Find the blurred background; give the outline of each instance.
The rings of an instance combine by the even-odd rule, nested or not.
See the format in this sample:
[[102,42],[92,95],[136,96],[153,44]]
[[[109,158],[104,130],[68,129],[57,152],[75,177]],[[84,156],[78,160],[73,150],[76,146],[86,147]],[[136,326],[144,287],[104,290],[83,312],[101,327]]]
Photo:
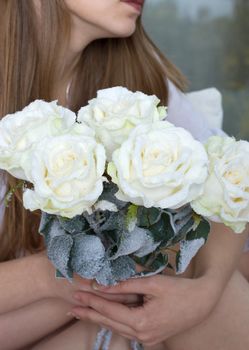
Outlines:
[[249,0],[146,0],[144,15],[144,25],[146,30],[157,45],[167,56],[170,60],[178,66],[189,80],[189,91],[198,90],[213,86],[219,89],[223,96],[224,119],[223,126],[224,130],[237,138],[249,139]]

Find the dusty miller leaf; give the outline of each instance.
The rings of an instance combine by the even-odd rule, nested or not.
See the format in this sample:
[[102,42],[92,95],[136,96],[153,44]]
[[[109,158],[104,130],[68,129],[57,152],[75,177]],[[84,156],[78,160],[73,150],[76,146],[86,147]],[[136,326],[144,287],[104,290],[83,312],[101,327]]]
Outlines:
[[161,246],[163,246],[167,245],[170,240],[174,237],[174,232],[171,225],[169,215],[166,213],[162,213],[160,216],[160,218],[156,223],[149,227],[149,229],[153,236],[155,242],[161,242]]
[[199,238],[197,239],[188,241],[183,239],[180,243],[180,250],[177,255],[176,266],[177,270],[177,274],[181,274],[181,273],[185,272],[189,264],[192,259],[197,253],[201,247],[205,244],[205,239],[203,238]]
[[134,204],[132,204],[127,208],[127,212],[125,218],[125,224],[126,228],[129,232],[133,231],[137,223],[137,218],[138,206]]
[[43,226],[43,230],[41,234],[44,236],[46,246],[48,247],[50,243],[55,237],[67,235],[64,229],[61,226],[57,217],[51,215],[45,223],[45,226]]
[[69,280],[72,281],[72,277],[73,273],[69,265],[69,261],[71,253],[71,249],[73,245],[73,240],[71,236],[66,234],[58,236],[54,236],[50,241],[47,248],[47,253],[48,257],[60,273]]
[[98,272],[95,277],[96,281],[100,284],[107,286],[116,284],[116,282],[113,275],[111,264],[109,260],[105,260],[102,268]]
[[106,260],[103,267],[97,274],[95,277],[96,281],[100,284],[105,285],[115,285],[117,282],[129,279],[130,278],[136,274],[136,266],[134,261],[128,256],[118,257],[117,259],[112,261]]
[[199,224],[196,228],[195,230],[190,231],[187,235],[186,240],[193,240],[197,239],[202,238],[206,241],[207,241],[210,230],[210,225],[208,221],[202,218]]
[[158,222],[161,216],[162,210],[157,208],[151,207],[153,208],[147,208],[140,206],[139,208],[138,206],[137,217],[137,225],[141,227],[145,227],[148,228]]
[[97,236],[91,235],[82,234],[78,234],[74,236],[74,240],[71,257],[71,265],[74,271],[82,277],[90,279],[93,279],[99,270],[104,266],[105,254],[105,249],[101,241]]
[[128,203],[124,201],[122,201],[116,198],[115,193],[119,192],[118,191],[118,186],[111,182],[104,182],[104,189],[102,193],[99,198],[99,200],[105,200],[111,202],[116,205],[116,207],[120,210],[127,206]]
[[210,229],[210,225],[206,220],[202,218],[199,223],[195,230],[192,230],[186,234],[186,239],[181,241],[180,244],[180,249],[177,255],[176,260],[177,273],[179,274],[184,272],[187,268],[189,264],[192,259],[197,253],[202,246],[206,243]]
[[105,231],[114,230],[123,230],[125,217],[123,212],[118,212],[102,211],[98,210],[93,213],[93,214],[89,215],[88,213],[84,213],[84,217],[85,217],[89,224],[89,225],[96,234],[101,234]]
[[54,215],[49,214],[44,212],[42,212],[41,219],[39,226],[39,230],[38,228],[39,233],[45,237],[50,233],[51,227],[54,221],[55,219],[56,221],[56,216]]
[[156,248],[160,243],[157,242],[155,243],[149,231],[145,229],[137,227],[136,226],[132,232],[123,232],[120,241],[119,246],[117,251],[111,258],[111,260],[117,259],[119,257],[126,255],[134,254],[141,257],[150,253],[156,249]]
[[130,278],[136,274],[136,266],[134,260],[128,256],[123,256],[111,262],[111,265],[113,277],[115,281],[122,281],[126,280]]
[[83,216],[82,215],[78,215],[71,219],[57,216],[60,223],[64,230],[71,234],[81,233],[88,227],[87,222]]

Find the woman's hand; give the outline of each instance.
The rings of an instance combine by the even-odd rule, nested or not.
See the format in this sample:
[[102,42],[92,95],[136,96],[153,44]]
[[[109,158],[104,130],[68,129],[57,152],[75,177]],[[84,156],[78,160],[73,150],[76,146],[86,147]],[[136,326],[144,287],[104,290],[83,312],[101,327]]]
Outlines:
[[[223,225],[212,223],[211,230],[208,241],[195,258],[192,279],[166,276],[158,276],[123,282],[114,287],[98,289],[102,292],[102,297],[89,293],[87,288],[85,293],[77,293],[85,309],[77,308],[73,309],[75,315],[105,326],[129,338],[136,338],[146,344],[155,344],[192,327],[203,321],[210,313],[219,299],[238,263],[248,233],[237,235]],[[124,293],[139,302],[137,295],[143,296],[144,302],[142,306],[131,308],[116,302],[105,300],[107,296],[123,298]]]
[[[136,339],[140,342],[148,346],[157,344],[172,336],[188,329],[204,320],[212,310],[218,300],[220,295],[220,291],[212,281],[207,277],[192,279],[174,277],[159,275],[158,276],[138,279],[131,279],[116,286],[112,287],[104,287],[93,284],[94,289],[98,288],[102,293],[102,297],[89,293],[76,293],[75,296],[84,306],[88,305],[88,308],[75,307],[72,311],[75,316],[84,319],[88,320],[113,330],[125,337],[132,339]],[[106,295],[110,295],[114,296],[118,294],[138,294],[143,295],[144,303],[142,306],[130,307],[111,301],[105,300]]]
[[79,304],[75,298],[74,299],[74,295],[77,291],[81,291],[84,295],[84,293],[91,293],[97,296],[101,296],[107,300],[129,305],[136,305],[140,302],[141,305],[141,298],[137,295],[133,293],[129,293],[105,294],[104,295],[101,293],[92,289],[92,285],[93,281],[85,279],[75,274],[72,283],[71,283],[65,279],[56,279],[53,281],[54,287],[54,296],[61,298],[73,304]]
[[[44,284],[45,291],[44,296],[47,298],[59,298],[74,305],[78,305],[78,302],[73,298],[74,294],[78,291],[92,293],[96,295],[102,295],[101,293],[92,289],[92,280],[85,279],[76,274],[74,274],[72,283],[66,279],[62,278],[55,278],[55,269],[54,267],[47,257],[45,251],[42,253],[39,254],[44,260],[44,265],[46,265],[45,274],[44,278],[46,281]],[[105,299],[114,301],[129,305],[136,305],[140,302],[141,304],[141,299],[138,295],[132,294],[107,294],[104,295]]]

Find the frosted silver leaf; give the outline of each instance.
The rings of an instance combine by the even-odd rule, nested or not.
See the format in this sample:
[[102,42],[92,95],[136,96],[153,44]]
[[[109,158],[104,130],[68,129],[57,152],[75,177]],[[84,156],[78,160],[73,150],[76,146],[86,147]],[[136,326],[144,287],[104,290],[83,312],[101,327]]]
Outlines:
[[84,278],[93,279],[99,270],[104,266],[105,254],[105,249],[101,241],[98,237],[93,235],[78,234],[74,236],[74,242],[72,250],[71,259],[71,265],[74,271]]
[[122,233],[120,244],[118,250],[111,258],[113,260],[125,255],[128,255],[134,253],[138,256],[141,257],[155,250],[155,246],[156,247],[161,243],[154,243],[153,239],[149,233],[149,231],[145,229],[137,227],[135,227],[135,229],[131,232],[126,232]]
[[58,218],[59,222],[63,229],[69,233],[73,234],[82,233],[86,227],[86,223],[87,223],[85,219],[82,215],[78,215],[71,219],[65,218],[58,216]]
[[89,215],[88,213],[84,213],[84,217],[85,217],[89,224],[89,225],[96,234],[100,234],[104,231],[111,230],[122,230],[124,226],[124,219],[125,221],[124,215],[122,212],[118,212],[102,211],[96,210],[93,214]]
[[73,245],[73,240],[71,236],[69,235],[64,234],[64,235],[55,236],[55,237],[51,239],[47,248],[47,253],[48,257],[63,276],[65,276],[68,280],[72,281],[72,272],[70,268],[68,266],[69,259],[71,254],[71,249]]
[[65,231],[64,230],[61,226],[57,218],[55,219],[54,219],[51,225],[49,233],[49,238],[52,239],[55,237],[61,236],[65,235]]
[[155,251],[157,247],[162,243],[160,242],[154,242],[152,238],[150,237],[148,237],[148,239],[142,247],[134,253],[135,256],[141,258]]
[[185,240],[184,240],[180,242],[180,254],[178,266],[177,270],[177,274],[180,274],[184,272],[187,268],[189,264],[192,259],[197,253],[201,247],[205,244],[205,239],[203,238],[199,238],[197,239],[189,241]]
[[120,257],[117,259],[113,261],[106,260],[103,267],[97,274],[95,277],[96,281],[100,284],[105,285],[113,285],[120,281],[126,280],[130,278],[136,274],[136,267],[135,263],[130,257],[126,256],[122,257]]
[[109,260],[105,260],[103,267],[98,272],[95,277],[96,281],[100,284],[107,286],[116,284],[116,282],[113,276],[113,274],[110,261]]
[[127,202],[117,199],[115,195],[118,191],[118,186],[111,182],[104,182],[104,189],[102,193],[99,198],[99,200],[105,200],[111,202],[120,210],[126,206],[127,206]]
[[132,259],[128,256],[123,256],[111,262],[112,271],[113,277],[115,281],[121,281],[126,280],[130,278],[136,274],[136,266],[134,260]]
[[43,235],[44,235],[48,232],[49,232],[51,225],[54,219],[54,216],[51,215],[44,212],[42,212],[41,219],[39,226],[39,232]]
[[[179,211],[171,210],[166,210],[165,212],[169,215],[170,219],[170,222],[176,236],[180,231],[189,221],[192,221],[192,216],[193,212],[191,207],[188,205],[187,205]],[[190,231],[192,227],[192,225],[187,232],[184,233],[186,233]]]
[[99,210],[106,211],[104,210],[110,211],[117,212],[118,210],[117,206],[113,203],[109,201],[105,200],[100,200],[94,204],[94,210]]

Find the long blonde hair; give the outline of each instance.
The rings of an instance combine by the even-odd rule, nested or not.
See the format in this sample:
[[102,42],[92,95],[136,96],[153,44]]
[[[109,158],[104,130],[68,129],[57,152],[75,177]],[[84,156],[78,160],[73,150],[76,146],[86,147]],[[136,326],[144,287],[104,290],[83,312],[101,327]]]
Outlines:
[[[32,0],[0,0],[0,118],[7,114],[15,112],[22,109],[33,100],[40,98],[51,102],[54,87],[60,76],[64,55],[70,35],[70,16],[63,0],[41,0],[41,9],[42,30],[37,30],[37,17],[35,8]],[[72,96],[70,108],[76,112],[82,106],[95,96],[98,89],[120,85],[125,86],[133,91],[139,90],[145,93],[158,95],[162,104],[167,104],[168,98],[167,77],[180,89],[184,89],[185,79],[174,65],[166,59],[145,33],[139,17],[135,33],[128,38],[102,39],[92,42],[85,48],[75,69],[77,79],[73,83],[71,88]],[[20,188],[15,193],[9,205],[5,211],[4,222],[0,239],[0,262],[15,258],[17,252],[22,251],[37,252],[43,249],[43,242],[38,232],[40,213],[26,211],[22,204],[22,192]],[[5,173],[8,189],[16,186],[17,180]]]

